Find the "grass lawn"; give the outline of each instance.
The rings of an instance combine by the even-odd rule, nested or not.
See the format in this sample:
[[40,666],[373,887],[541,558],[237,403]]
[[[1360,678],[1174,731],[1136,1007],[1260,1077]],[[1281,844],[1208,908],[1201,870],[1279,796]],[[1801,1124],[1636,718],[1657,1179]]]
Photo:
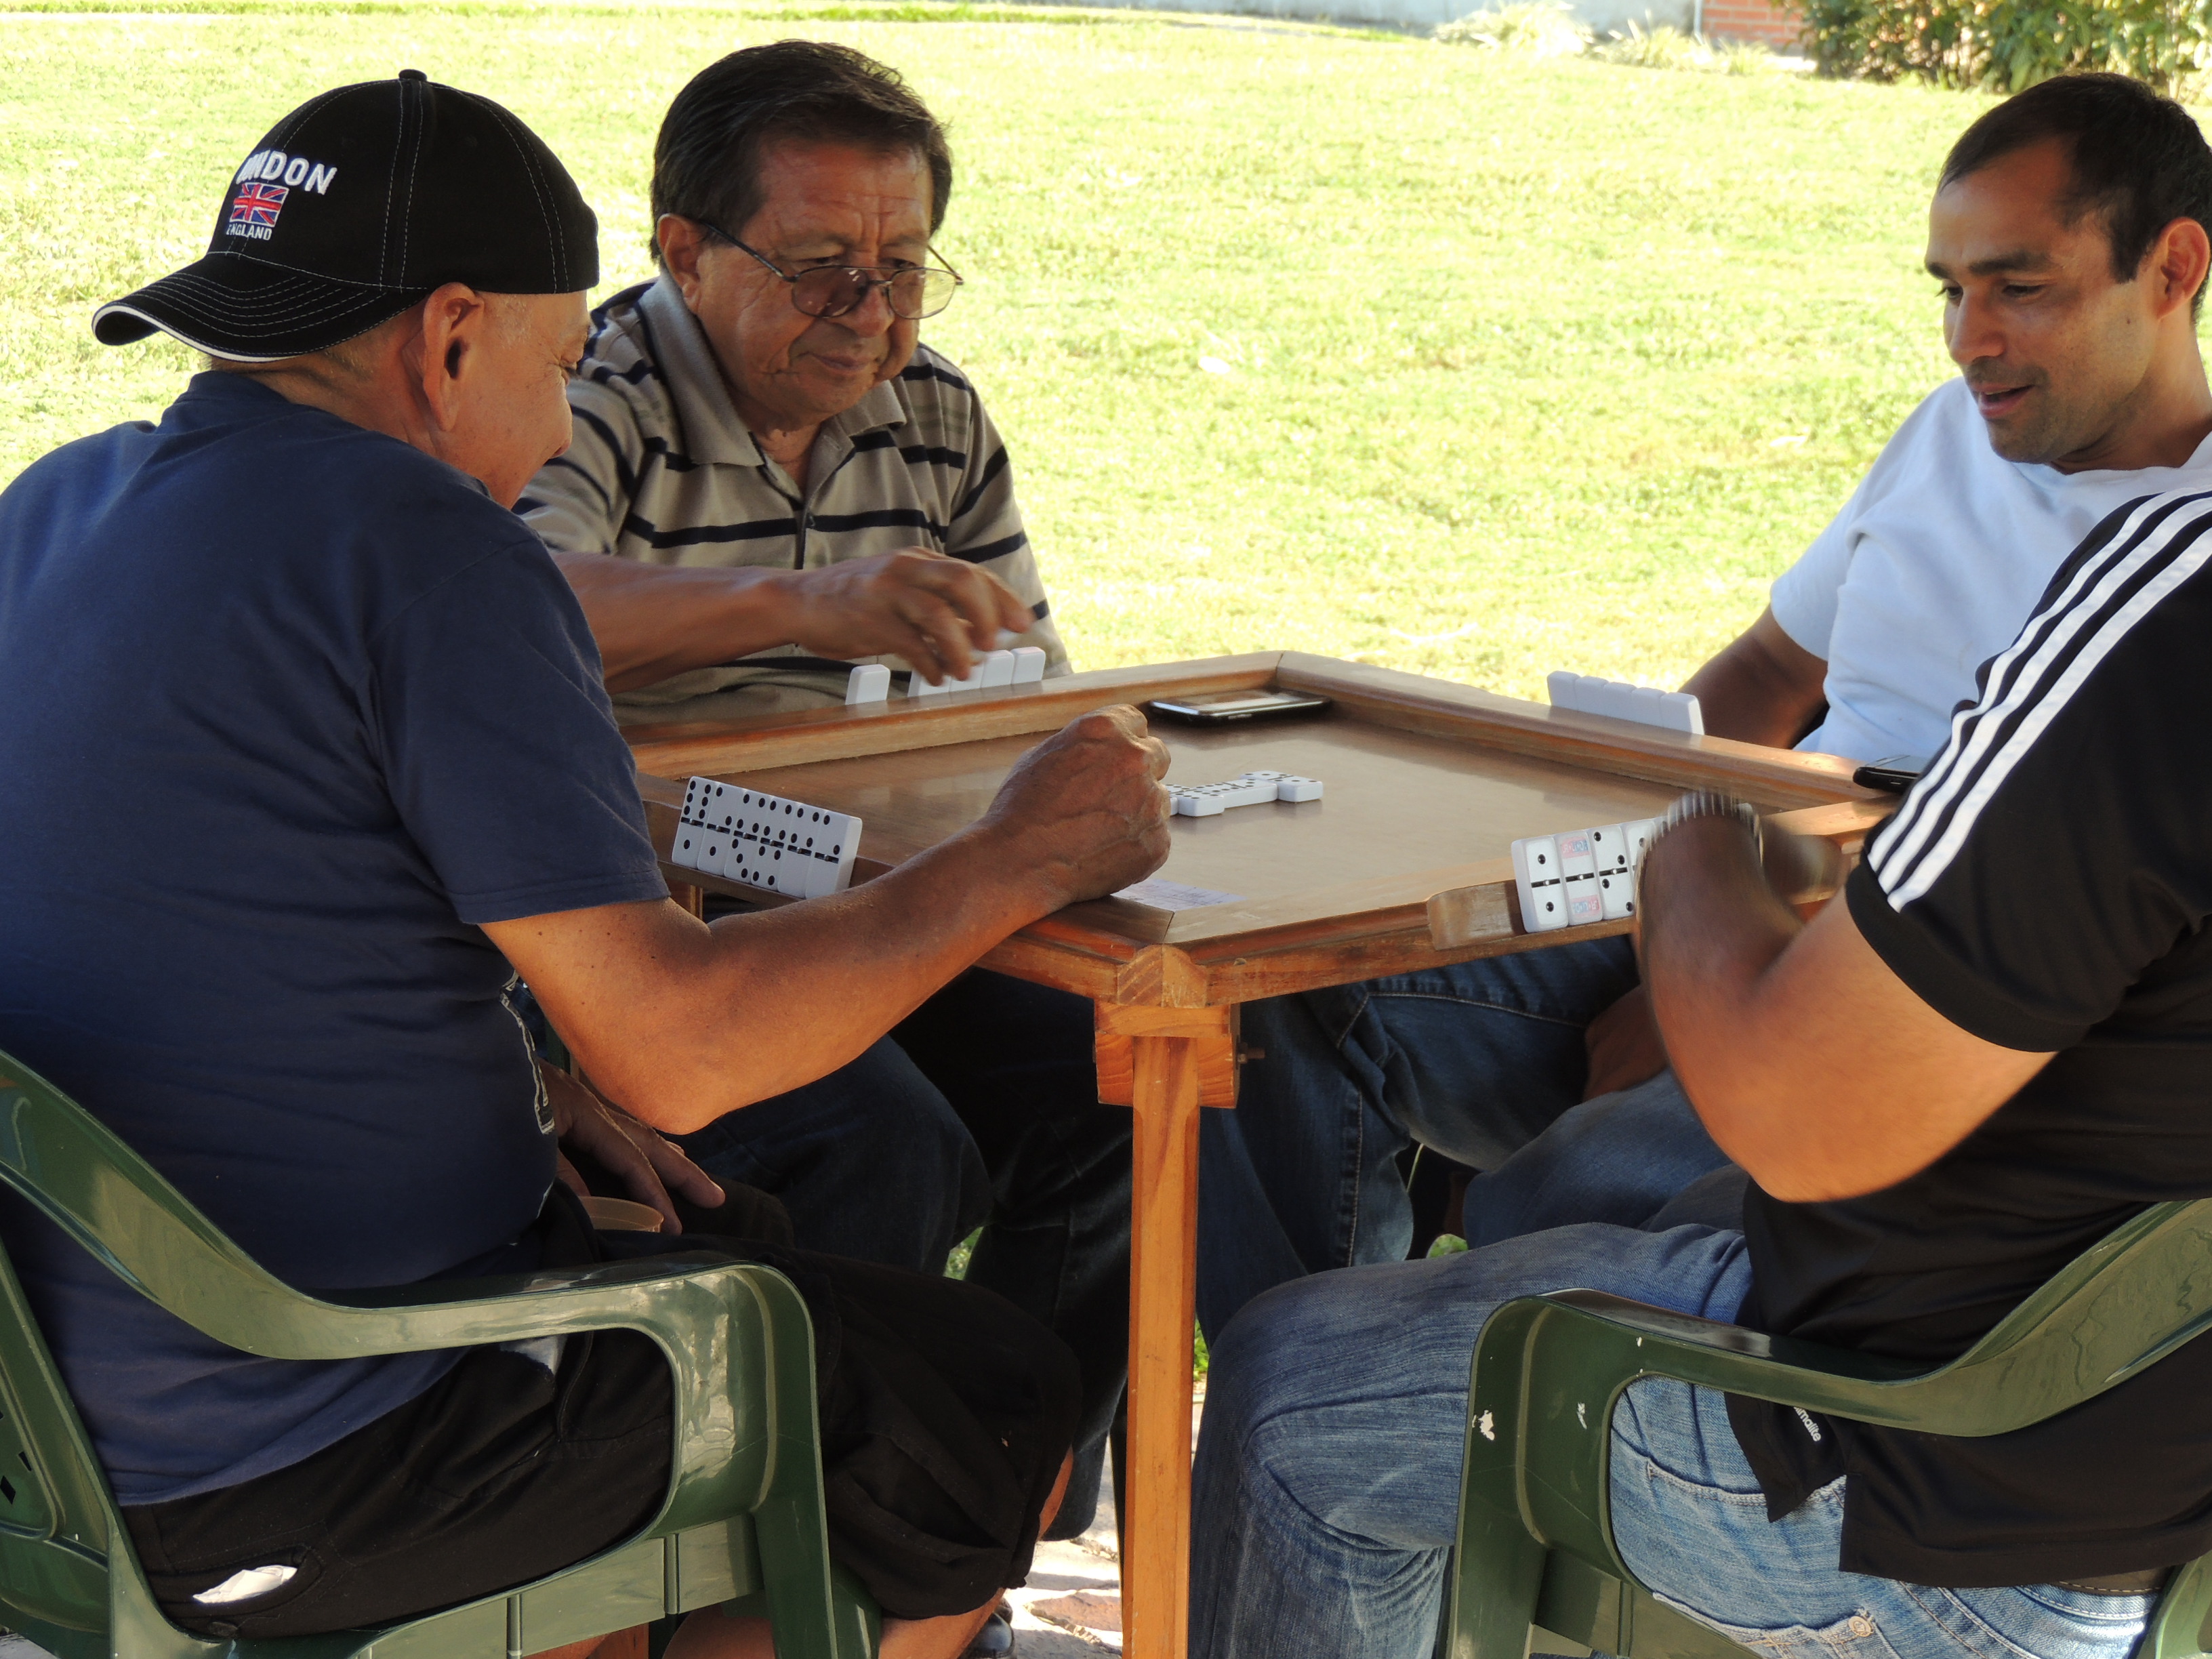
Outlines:
[[1556,666],[1672,684],[1758,613],[1767,583],[1836,508],[1899,417],[1945,374],[1932,286],[1917,269],[1926,198],[1940,155],[1981,100],[1930,90],[1513,61],[1410,39],[1125,14],[1042,13],[961,6],[272,5],[240,3],[167,14],[9,13],[0,24],[0,289],[14,325],[0,345],[0,481],[63,439],[159,410],[191,366],[174,346],[96,347],[85,325],[94,305],[199,253],[227,175],[273,119],[317,88],[412,67],[503,100],[550,138],[599,210],[610,286],[647,273],[645,192],[654,127],[676,87],[718,52],[798,33],[848,41],[902,68],[951,124],[961,174],[941,246],[971,283],[928,335],[978,379],[1008,437],[1062,629],[1083,667],[1288,646],[1536,694]]

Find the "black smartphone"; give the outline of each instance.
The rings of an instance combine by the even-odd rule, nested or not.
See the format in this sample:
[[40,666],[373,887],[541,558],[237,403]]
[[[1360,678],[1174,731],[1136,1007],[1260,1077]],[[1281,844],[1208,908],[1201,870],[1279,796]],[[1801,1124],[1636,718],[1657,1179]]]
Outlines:
[[1186,698],[1153,700],[1144,706],[1152,713],[1183,723],[1213,726],[1254,719],[1316,713],[1331,707],[1330,698],[1274,690],[1201,694]]
[[1853,773],[1853,781],[1861,786],[1894,793],[1904,793],[1923,774],[1929,763],[1925,757],[1905,756],[1892,756],[1862,765]]

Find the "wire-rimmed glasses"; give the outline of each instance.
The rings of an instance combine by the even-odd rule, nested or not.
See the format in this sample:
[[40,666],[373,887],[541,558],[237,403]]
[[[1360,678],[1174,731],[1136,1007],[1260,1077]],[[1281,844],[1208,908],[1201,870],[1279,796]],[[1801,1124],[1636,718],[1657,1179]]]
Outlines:
[[790,285],[793,305],[805,315],[831,319],[845,316],[862,306],[873,290],[883,289],[890,310],[899,318],[916,321],[944,312],[965,279],[947,265],[893,268],[823,265],[792,274],[712,222],[701,221],[701,226],[748,255]]

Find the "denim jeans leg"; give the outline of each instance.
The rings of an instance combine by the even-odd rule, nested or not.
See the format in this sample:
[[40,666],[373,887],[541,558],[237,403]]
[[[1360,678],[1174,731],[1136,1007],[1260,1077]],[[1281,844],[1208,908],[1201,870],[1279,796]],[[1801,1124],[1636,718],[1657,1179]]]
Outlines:
[[2049,1586],[1942,1590],[1844,1571],[1838,1565],[1845,1482],[1836,1480],[1778,1522],[1767,1521],[1764,1497],[1728,1425],[1723,1395],[1680,1382],[1648,1378],[1630,1389],[1614,1418],[1610,1497],[1614,1536],[1626,1563],[1662,1601],[1744,1645],[1778,1659],[2127,1659],[2154,1603],[2152,1596],[2102,1596]]
[[1230,1325],[1215,1349],[1195,1473],[1191,1642],[1193,1659],[1271,1659],[1309,1653],[1339,1659],[1429,1659],[1435,1638],[1445,1559],[1455,1535],[1469,1368],[1476,1337],[1492,1310],[1513,1297],[1571,1286],[1594,1287],[1703,1316],[1732,1317],[1749,1282],[1741,1234],[1694,1226],[1656,1233],[1589,1224],[1507,1241],[1456,1256],[1315,1275],[1258,1297]]
[[[1669,1069],[1644,1083],[1573,1106],[1515,1153],[1468,1184],[1463,1206],[1463,1229],[1470,1248],[1546,1229],[1595,1220],[1643,1228],[1700,1178],[1731,1166],[1706,1132]],[[1741,1227],[1741,1191],[1732,1211],[1716,1216],[1701,1212],[1676,1212],[1673,1218],[1707,1220],[1717,1226]]]
[[942,1091],[975,1141],[991,1180],[992,1209],[968,1267],[967,1280],[1000,1293],[1052,1330],[1074,1351],[1083,1380],[1084,1409],[1077,1436],[1075,1472],[1049,1536],[1073,1536],[1094,1518],[1106,1443],[1127,1383],[1132,1119],[1127,1108],[1100,1105],[1097,1098],[1093,1006],[1090,1000],[984,970],[970,970],[937,994],[892,1034],[906,1054]]
[[696,1132],[673,1138],[709,1175],[769,1191],[784,1203],[801,1248],[935,1274],[942,1272],[951,1247],[988,1213],[990,1187],[982,1163],[967,1131],[944,1097],[896,1044],[886,1039],[874,1044],[854,1061],[810,1085],[726,1115]]
[[1626,941],[1613,939],[1488,958],[1416,974],[1246,1005],[1241,1041],[1261,1054],[1242,1067],[1237,1109],[1205,1114],[1201,1128],[1199,1307],[1201,1325],[1217,1334],[1248,1300],[1271,1286],[1326,1268],[1402,1260],[1412,1236],[1412,1215],[1395,1158],[1416,1140],[1480,1168],[1495,1167],[1577,1102],[1586,1073],[1583,1032],[1589,1020],[1637,982]]

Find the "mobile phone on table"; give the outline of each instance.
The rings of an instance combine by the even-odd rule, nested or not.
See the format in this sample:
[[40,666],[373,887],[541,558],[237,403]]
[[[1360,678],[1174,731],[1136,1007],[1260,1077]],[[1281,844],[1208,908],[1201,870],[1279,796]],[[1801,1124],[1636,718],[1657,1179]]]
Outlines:
[[1215,726],[1250,720],[1318,713],[1332,706],[1330,698],[1271,690],[1201,694],[1182,698],[1156,699],[1145,705],[1150,712],[1178,722],[1206,726]]
[[1926,770],[1929,762],[1925,757],[1908,756],[1892,756],[1862,765],[1853,773],[1853,781],[1860,786],[1896,793],[1905,793]]

